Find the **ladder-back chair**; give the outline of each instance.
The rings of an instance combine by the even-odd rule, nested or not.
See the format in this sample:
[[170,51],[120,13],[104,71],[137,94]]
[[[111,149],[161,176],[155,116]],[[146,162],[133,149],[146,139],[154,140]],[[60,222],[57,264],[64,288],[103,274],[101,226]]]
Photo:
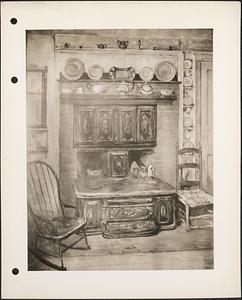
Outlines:
[[201,148],[187,148],[179,149],[177,144],[177,161],[176,165],[177,169],[177,184],[178,206],[178,217],[180,220],[185,222],[187,230],[198,228],[212,227],[213,211],[213,197],[204,192],[201,185],[202,179],[202,153]]
[[[53,268],[60,270],[66,270],[63,261],[63,253],[69,249],[90,249],[87,240],[85,229],[85,223],[83,219],[79,217],[79,212],[77,208],[69,204],[64,203],[61,198],[60,193],[59,180],[54,170],[47,163],[40,161],[33,161],[28,163],[27,183],[28,185],[28,209],[35,223],[35,228],[36,240],[34,249],[29,248],[30,252],[41,261]],[[38,250],[38,242],[40,238],[45,240],[52,241],[53,245],[57,245],[58,254],[50,254],[46,248],[43,252],[47,254],[59,257],[61,260],[61,266],[54,264],[42,256]],[[65,213],[65,208],[70,208],[75,210],[75,217],[67,217]],[[72,236],[78,237],[68,245],[64,244],[63,241]],[[85,247],[74,247],[81,239],[84,239]]]
[[178,190],[195,189],[200,189],[201,187],[202,172],[201,165],[201,148],[184,148],[179,150],[178,149],[177,162],[177,188]]

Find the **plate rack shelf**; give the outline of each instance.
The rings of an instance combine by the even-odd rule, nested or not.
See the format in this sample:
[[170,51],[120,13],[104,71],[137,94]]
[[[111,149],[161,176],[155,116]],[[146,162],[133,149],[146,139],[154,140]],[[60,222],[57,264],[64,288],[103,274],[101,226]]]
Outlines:
[[156,104],[160,102],[161,100],[165,105],[165,103],[169,103],[177,100],[177,95],[171,96],[157,97],[159,96],[138,96],[118,95],[120,96],[114,95],[87,95],[67,94],[60,94],[60,100],[64,103],[83,104],[87,105],[86,100],[91,100],[87,103],[92,104],[98,104],[98,103],[101,99],[105,99],[106,103],[113,104],[117,103],[117,99],[118,100],[120,104],[124,104],[129,105],[143,102],[144,104],[148,102],[144,102],[146,101],[150,101],[147,103],[152,104]]
[[[104,73],[101,79],[97,80],[91,79],[89,78],[87,73],[85,71],[82,76],[77,80],[69,80],[65,79],[61,72],[60,74],[60,78],[57,80],[60,82],[91,82],[95,83],[108,82],[122,82],[122,80],[114,80],[111,78],[109,73]],[[173,80],[164,82],[157,79],[156,75],[154,73],[154,76],[152,80],[148,81],[148,83],[162,84],[182,84],[180,83],[182,82],[177,80],[177,75],[175,76]],[[140,78],[139,74],[136,74],[134,80],[128,82],[139,83],[147,83],[147,82],[143,80]],[[123,81],[127,82],[126,80]]]
[[[58,81],[60,85],[60,99],[65,102],[78,102],[85,98],[86,99],[105,99],[106,101],[127,100],[133,100],[140,101],[145,100],[152,101],[156,103],[160,101],[167,101],[169,102],[178,100],[179,90],[179,86],[181,82],[177,81],[177,77],[175,76],[174,80],[167,82],[160,81],[154,76],[152,80],[146,82],[140,78],[138,74],[136,74],[134,80],[114,80],[111,78],[109,73],[105,73],[101,79],[97,80],[90,79],[86,72],[77,80],[67,80],[61,73]],[[148,86],[148,92],[144,90]],[[97,92],[99,88],[101,92]]]

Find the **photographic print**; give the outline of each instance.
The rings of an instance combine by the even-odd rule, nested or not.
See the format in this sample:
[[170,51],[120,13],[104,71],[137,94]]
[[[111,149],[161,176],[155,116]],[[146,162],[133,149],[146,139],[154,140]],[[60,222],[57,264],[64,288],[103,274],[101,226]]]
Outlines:
[[148,1],[32,1],[23,3],[3,2],[1,24],[1,66],[2,174],[1,178],[2,274],[2,297],[16,299],[106,299],[125,298],[129,299],[174,298],[235,298],[241,295],[240,268],[240,12],[240,3],[215,1],[200,2]]
[[77,271],[90,270],[197,270],[213,269],[213,203],[213,29],[112,29],[26,30],[26,68],[27,162],[28,240],[28,271],[57,270]]

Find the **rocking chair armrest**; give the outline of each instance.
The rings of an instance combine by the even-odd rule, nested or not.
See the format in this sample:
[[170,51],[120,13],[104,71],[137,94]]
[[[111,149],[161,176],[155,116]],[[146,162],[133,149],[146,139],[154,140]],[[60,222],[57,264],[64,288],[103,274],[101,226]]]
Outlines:
[[[49,226],[49,227],[51,231],[51,232],[56,233],[56,230],[54,224],[51,222],[52,221],[44,217],[35,215],[36,221],[37,221],[37,228],[39,227],[38,225],[45,226],[45,225]],[[40,224],[38,224],[39,223],[40,221]]]
[[77,218],[78,217],[80,216],[78,208],[76,206],[66,203],[62,202],[63,207],[66,208],[71,208],[75,210],[76,212],[75,214]]

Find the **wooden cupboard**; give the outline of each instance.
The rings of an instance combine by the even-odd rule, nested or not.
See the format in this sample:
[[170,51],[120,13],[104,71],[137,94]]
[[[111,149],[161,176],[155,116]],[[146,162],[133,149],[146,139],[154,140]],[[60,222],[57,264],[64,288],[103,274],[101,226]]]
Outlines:
[[94,199],[83,198],[77,197],[78,206],[81,213],[82,212],[85,220],[87,233],[89,235],[101,234],[106,238],[130,237],[141,236],[146,236],[155,234],[162,230],[175,228],[176,224],[175,220],[175,194],[169,195],[170,196],[163,195],[161,190],[160,195],[153,197],[143,197],[141,193],[139,197],[134,197],[131,199],[128,197],[121,197],[114,199],[110,194],[110,198],[102,199],[98,197]]
[[74,105],[74,147],[78,148],[92,145],[96,147],[100,146],[103,147],[113,145],[119,146],[126,145],[133,145],[134,147],[138,145],[145,145],[156,146],[156,118],[157,110],[156,105],[144,105],[116,106],[112,105],[98,106],[84,106]]
[[172,229],[176,226],[175,216],[176,210],[176,196],[174,188],[158,179],[140,179],[127,176],[119,180],[109,177],[100,177],[89,179],[89,182],[83,179],[79,179],[75,182],[74,187],[77,203],[77,205],[85,220],[88,235],[97,234],[101,234],[106,238],[132,237],[139,236],[146,236],[156,234],[161,230]]

